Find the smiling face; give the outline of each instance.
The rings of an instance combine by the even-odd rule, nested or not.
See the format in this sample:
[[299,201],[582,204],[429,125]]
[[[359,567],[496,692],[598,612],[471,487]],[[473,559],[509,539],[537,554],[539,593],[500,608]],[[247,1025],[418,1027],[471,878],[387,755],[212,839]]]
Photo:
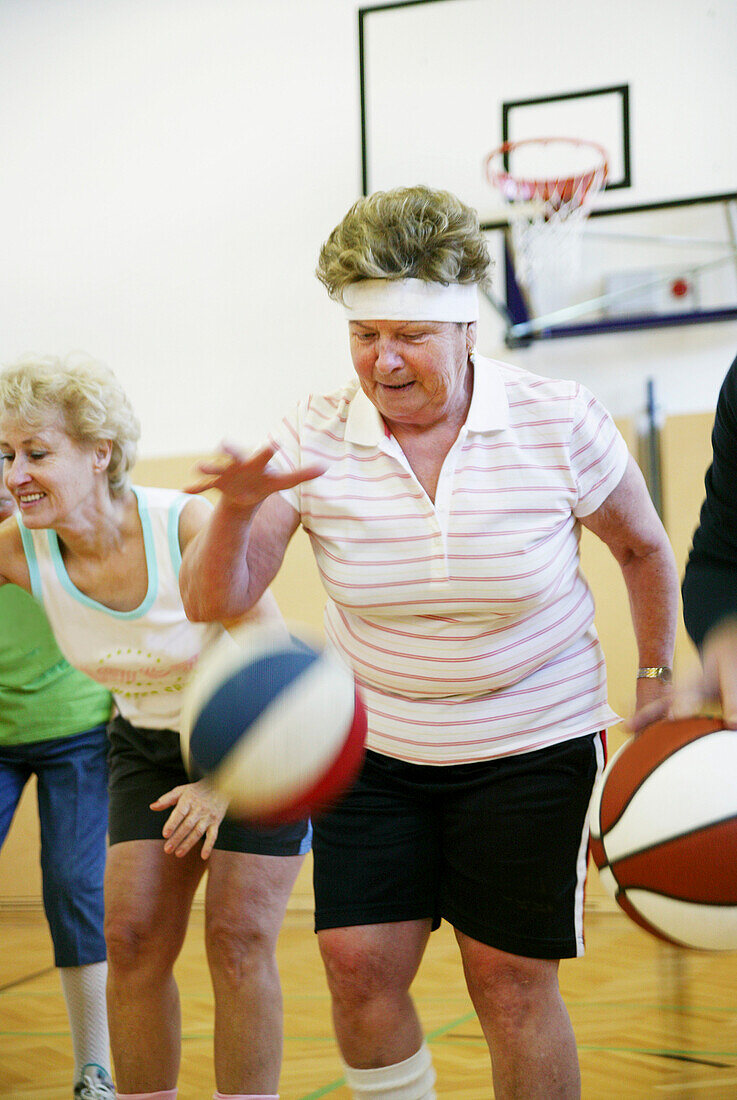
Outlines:
[[362,388],[388,424],[406,429],[424,430],[446,421],[463,421],[468,410],[472,386],[472,374],[469,364],[469,353],[475,341],[475,323],[412,321],[378,321],[351,321],[349,325],[351,356]]
[[66,432],[61,415],[52,413],[41,424],[29,425],[8,414],[0,418],[0,450],[3,460],[3,482],[19,510],[27,528],[46,528],[65,524],[74,516],[75,510],[93,498],[101,474],[106,486],[104,446],[78,442]]

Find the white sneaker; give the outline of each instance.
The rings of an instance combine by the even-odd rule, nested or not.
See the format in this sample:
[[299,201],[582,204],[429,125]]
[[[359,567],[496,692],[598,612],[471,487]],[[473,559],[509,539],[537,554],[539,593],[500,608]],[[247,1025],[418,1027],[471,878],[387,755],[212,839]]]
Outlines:
[[115,1100],[116,1095],[113,1081],[105,1069],[97,1064],[91,1063],[83,1067],[81,1080],[76,1083],[74,1089],[74,1100]]

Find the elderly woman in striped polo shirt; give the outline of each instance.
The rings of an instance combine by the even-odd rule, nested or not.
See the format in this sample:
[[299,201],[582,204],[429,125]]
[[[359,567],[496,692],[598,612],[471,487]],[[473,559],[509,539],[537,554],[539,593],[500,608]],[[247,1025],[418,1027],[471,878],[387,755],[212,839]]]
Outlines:
[[558,960],[583,952],[582,920],[589,796],[604,759],[603,729],[613,720],[591,594],[578,566],[581,524],[605,541],[624,571],[642,668],[637,683],[637,710],[665,707],[674,640],[678,579],[672,551],[637,467],[607,412],[582,385],[543,377],[476,355],[477,287],[486,278],[488,256],[476,213],[448,193],[417,187],[375,194],[356,203],[322,247],[317,275],[346,311],[354,376],[339,390],[302,401],[267,446],[250,457],[235,450],[203,468],[205,487],[222,492],[209,524],[189,546],[180,576],[189,617],[208,620],[237,617],[255,603],[277,573],[289,540],[300,523],[309,534],[327,596],[326,635],[353,667],[368,710],[369,749],[360,779],[339,806],[316,821],[314,838],[316,921],[346,1077],[355,1097],[422,1099],[432,1097],[435,1074],[409,990],[433,927],[444,917],[455,929],[468,987],[489,1046],[496,1098],[578,1097],[580,1084],[575,1038],[558,987]]

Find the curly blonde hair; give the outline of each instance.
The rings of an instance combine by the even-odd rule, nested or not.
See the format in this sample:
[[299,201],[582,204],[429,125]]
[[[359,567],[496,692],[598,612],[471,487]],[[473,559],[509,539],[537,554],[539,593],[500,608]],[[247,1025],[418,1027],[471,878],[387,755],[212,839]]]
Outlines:
[[452,193],[422,186],[376,192],[357,201],[321,247],[316,274],[334,300],[340,301],[346,287],[357,281],[380,278],[387,279],[417,278],[429,282],[483,284],[487,278],[489,254],[476,211],[463,203]]
[[0,375],[0,414],[13,416],[36,428],[52,413],[61,414],[68,435],[80,442],[89,444],[108,439],[112,444],[112,453],[107,472],[110,491],[113,496],[121,495],[129,486],[129,473],[135,462],[140,431],[140,423],[125,393],[114,375],[107,367],[88,357],[76,354],[63,358],[28,354],[4,369]]

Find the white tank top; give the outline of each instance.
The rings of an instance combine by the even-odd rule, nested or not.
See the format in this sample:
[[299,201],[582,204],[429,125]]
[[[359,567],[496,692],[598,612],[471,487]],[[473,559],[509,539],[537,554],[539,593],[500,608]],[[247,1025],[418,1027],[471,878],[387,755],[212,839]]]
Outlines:
[[86,596],[69,579],[54,530],[28,530],[18,521],[30,573],[33,595],[42,603],[59,646],[68,662],[111,690],[120,713],[134,725],[145,728],[179,730],[181,692],[204,646],[222,631],[221,625],[193,623],[186,618],[182,603],[178,579],[181,556],[178,533],[180,512],[190,498],[176,491],[134,486],[143,533],[149,587],[142,603],[132,611],[116,611]]

